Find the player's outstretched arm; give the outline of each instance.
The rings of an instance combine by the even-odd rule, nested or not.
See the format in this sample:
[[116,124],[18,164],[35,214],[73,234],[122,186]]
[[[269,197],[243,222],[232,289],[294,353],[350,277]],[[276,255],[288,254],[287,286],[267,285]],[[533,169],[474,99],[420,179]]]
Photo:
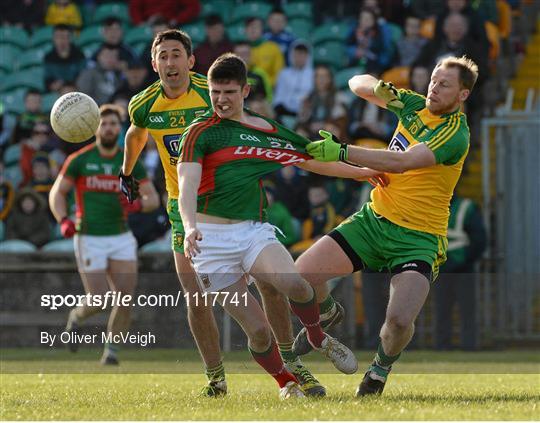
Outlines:
[[131,124],[126,133],[124,151],[124,158],[122,168],[122,173],[125,175],[131,175],[136,162],[142,151],[148,139],[148,130],[145,128],[141,128]]
[[202,236],[196,225],[197,197],[198,191],[200,184],[202,172],[202,167],[199,163],[191,162],[180,162],[177,169],[178,173],[178,179],[180,196],[178,200],[179,210],[182,220],[185,232],[184,247],[186,257],[191,258],[201,252],[196,242],[202,240]]
[[386,186],[388,182],[387,176],[382,172],[363,167],[352,166],[348,164],[340,162],[322,162],[315,160],[309,160],[309,161],[296,165],[304,170],[326,176],[336,177],[349,179],[353,179],[361,181],[369,181],[384,186]]
[[368,74],[357,75],[349,80],[349,88],[354,94],[372,103],[384,108],[391,106],[401,109],[405,105],[400,101],[398,92],[391,82],[386,82],[382,80],[378,80],[374,77]]

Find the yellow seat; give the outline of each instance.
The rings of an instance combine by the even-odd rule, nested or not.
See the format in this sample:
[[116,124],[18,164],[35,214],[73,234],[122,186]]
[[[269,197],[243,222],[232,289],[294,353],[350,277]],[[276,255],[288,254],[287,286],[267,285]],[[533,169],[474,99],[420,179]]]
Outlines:
[[435,27],[436,23],[435,18],[428,18],[424,20],[423,20],[421,24],[420,33],[422,36],[428,39],[432,39],[434,37],[435,31]]
[[398,88],[409,88],[410,67],[403,66],[401,67],[396,67],[392,68],[385,72],[381,75],[381,79],[391,82]]
[[487,37],[490,44],[489,53],[489,58],[492,60],[496,60],[500,53],[500,38],[499,31],[496,25],[491,22],[485,21],[485,26]]

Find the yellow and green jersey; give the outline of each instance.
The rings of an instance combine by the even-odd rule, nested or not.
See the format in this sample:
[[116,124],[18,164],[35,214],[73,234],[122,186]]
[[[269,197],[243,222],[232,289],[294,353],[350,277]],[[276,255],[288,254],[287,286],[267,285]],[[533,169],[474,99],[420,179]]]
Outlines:
[[470,136],[465,114],[457,110],[451,113],[442,115],[434,115],[427,110],[425,97],[409,90],[399,90],[400,99],[404,104],[404,109],[388,108],[399,117],[399,122],[388,148],[394,151],[405,151],[419,143],[425,143],[434,153],[437,165],[407,171],[401,174],[389,174],[389,184],[385,187],[377,186],[371,193],[372,207],[375,212],[396,224],[407,228],[438,235],[446,236],[449,216],[449,205],[456,184],[460,176],[465,158],[468,152]]
[[211,107],[206,77],[190,71],[190,83],[186,92],[178,98],[170,99],[165,96],[163,89],[159,80],[154,83],[131,99],[128,108],[131,123],[138,127],[147,129],[156,143],[165,174],[167,192],[170,198],[178,198],[178,184],[176,167],[181,135],[194,119],[206,113]]

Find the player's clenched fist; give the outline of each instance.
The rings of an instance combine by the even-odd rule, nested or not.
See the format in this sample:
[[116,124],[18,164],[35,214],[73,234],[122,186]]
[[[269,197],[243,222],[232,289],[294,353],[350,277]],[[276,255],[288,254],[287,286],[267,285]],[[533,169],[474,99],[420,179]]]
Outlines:
[[307,153],[313,157],[313,159],[324,162],[341,161],[346,161],[348,153],[347,146],[348,145],[340,143],[338,139],[334,135],[329,132],[324,130],[320,130],[319,133],[324,140],[309,143],[306,147]]
[[399,93],[395,87],[391,82],[387,83],[380,79],[373,89],[374,95],[384,101],[387,106],[391,106],[402,109],[404,105],[399,99]]
[[72,220],[67,217],[65,217],[61,220],[60,225],[60,229],[61,233],[64,238],[72,238],[76,233],[76,229],[75,224]]
[[120,187],[122,192],[127,199],[129,203],[133,203],[139,196],[139,182],[131,175],[125,175],[121,170],[119,174],[120,182]]

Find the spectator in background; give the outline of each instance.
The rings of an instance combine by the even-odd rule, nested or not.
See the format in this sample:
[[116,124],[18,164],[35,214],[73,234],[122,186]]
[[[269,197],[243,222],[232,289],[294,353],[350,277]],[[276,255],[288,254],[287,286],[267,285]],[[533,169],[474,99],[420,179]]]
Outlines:
[[129,3],[129,10],[132,21],[135,25],[142,24],[159,17],[164,18],[170,27],[175,27],[192,21],[199,16],[201,6],[199,0],[131,0]]
[[96,61],[101,50],[105,47],[113,48],[118,50],[119,66],[119,70],[123,72],[127,70],[129,65],[137,59],[137,54],[127,45],[123,42],[124,32],[123,34],[122,21],[116,17],[108,17],[102,24],[103,43],[93,55],[91,60]]
[[263,37],[266,41],[270,41],[275,43],[279,46],[283,56],[286,60],[286,64],[290,64],[289,58],[290,46],[296,37],[290,32],[286,30],[287,24],[288,22],[287,17],[282,9],[278,8],[274,8],[267,19],[267,25],[270,30],[264,33]]
[[332,70],[326,65],[317,65],[315,69],[315,75],[314,90],[303,101],[298,117],[298,129],[308,138],[315,139],[318,135],[318,131],[323,128],[326,122],[331,121],[339,128],[339,133],[346,134],[347,120],[346,100],[343,94],[338,92],[335,87],[334,83]]
[[48,6],[45,18],[45,24],[51,26],[63,24],[78,29],[82,28],[82,18],[78,6],[70,0],[55,0]]
[[281,122],[281,117],[287,115],[296,117],[300,110],[303,100],[313,91],[314,83],[314,73],[309,48],[307,44],[301,41],[296,41],[291,45],[290,60],[291,66],[287,67],[280,72],[276,85],[273,101],[274,110],[276,111],[277,120]]
[[125,79],[122,80],[118,88],[113,95],[114,98],[119,97],[130,99],[136,94],[140,92],[146,87],[145,83],[147,76],[147,67],[139,60],[137,59],[130,62],[127,69],[124,73]]
[[35,29],[43,25],[46,6],[46,0],[3,0],[2,5],[2,11],[1,24],[20,26],[30,33]]
[[430,70],[425,67],[417,65],[418,66],[413,66],[410,70],[409,79],[410,83],[409,84],[411,90],[423,95],[426,96],[427,94],[431,76],[430,74]]
[[397,122],[393,114],[384,109],[377,106],[358,97],[351,104],[348,111],[348,135],[351,140],[356,140],[364,138],[387,140],[391,138],[394,129]]
[[472,351],[476,349],[476,303],[477,281],[474,274],[476,263],[481,257],[486,247],[486,232],[480,209],[469,199],[453,196],[450,205],[450,214],[448,230],[448,240],[447,261],[441,268],[440,280],[433,284],[435,296],[435,320],[436,348],[446,350],[452,348],[452,313],[454,304],[458,304],[461,327],[461,349]]
[[252,60],[252,48],[248,42],[239,42],[234,47],[234,53],[240,57],[246,64],[247,68],[247,80],[250,87],[250,92],[247,99],[248,100],[263,98],[269,102],[272,102],[272,88],[268,74],[262,69],[255,64]]
[[211,64],[222,54],[228,52],[232,52],[234,48],[234,44],[229,41],[225,33],[225,29],[222,18],[218,14],[213,14],[206,17],[205,22],[206,39],[194,51],[195,60],[194,71],[201,74],[206,75]]
[[359,14],[358,22],[355,28],[351,32],[347,40],[347,50],[350,66],[358,66],[368,72],[381,73],[392,65],[394,49],[389,31],[385,30],[377,21],[377,15],[371,9],[362,9]]
[[444,10],[436,17],[435,32],[435,38],[437,39],[444,38],[447,32],[445,22],[448,16],[457,13],[462,15],[466,18],[468,23],[467,30],[467,35],[469,39],[473,40],[483,48],[488,49],[489,45],[485,28],[485,22],[481,15],[478,13],[471,7],[470,0],[446,0]]
[[290,247],[291,254],[295,257],[299,256],[319,239],[339,224],[343,219],[337,215],[333,206],[329,200],[329,194],[326,188],[324,179],[318,178],[311,182],[308,189],[309,211],[309,217],[303,222],[302,227],[301,240]]
[[264,98],[260,97],[259,98],[249,99],[246,103],[246,107],[252,111],[270,119],[274,119],[275,117],[274,111],[268,102]]
[[420,35],[421,20],[417,17],[410,14],[405,20],[404,37],[397,41],[398,62],[397,66],[411,66],[418,56],[423,46],[427,43],[427,39]]
[[430,18],[435,18],[441,13],[442,13],[445,7],[445,0],[410,0],[410,8],[413,14],[423,20]]
[[271,181],[267,181],[264,183],[267,199],[267,212],[268,222],[279,229],[276,232],[276,237],[284,246],[288,247],[295,243],[298,239],[298,237],[295,220],[282,202],[275,200],[275,186]]
[[12,136],[12,144],[17,144],[31,137],[34,126],[38,123],[47,123],[49,119],[48,115],[43,112],[42,107],[42,95],[38,90],[30,89],[25,93],[24,104],[25,110],[17,117]]
[[279,47],[274,41],[265,41],[263,37],[263,21],[259,18],[253,17],[246,20],[245,29],[246,40],[250,43],[252,49],[251,54],[251,62],[256,66],[260,68],[266,72],[273,88],[277,80],[278,75],[285,63],[284,56]]
[[86,59],[83,53],[77,46],[72,43],[72,28],[66,25],[56,25],[53,31],[53,49],[46,54],[44,58],[44,71],[45,85],[48,91],[60,92],[63,85],[76,80],[80,73],[86,67]]
[[28,187],[19,191],[16,196],[13,208],[7,219],[6,226],[6,239],[20,239],[32,243],[38,248],[46,244],[51,238],[51,223],[48,214],[47,202],[37,193],[33,189]]
[[97,57],[97,64],[95,67],[86,69],[80,74],[77,80],[77,89],[93,98],[99,105],[107,103],[119,87],[121,83],[121,74],[118,70],[119,66],[118,49],[107,46],[103,46],[100,51]]
[[[28,185],[30,187],[43,198],[46,203],[48,202],[48,196],[54,182],[54,179],[51,168],[51,161],[46,152],[37,152],[32,161],[32,177]],[[55,223],[54,217],[48,209],[48,213],[51,223]]]
[[289,166],[280,169],[273,175],[271,179],[275,186],[275,200],[283,203],[295,219],[302,221],[308,217],[309,213],[308,194],[308,185],[306,173],[293,166]]
[[0,160],[0,220],[4,222],[7,218],[13,206],[15,194],[15,191],[11,182],[6,179],[4,175],[5,169],[5,165],[3,160]]
[[20,166],[23,179],[21,185],[23,186],[29,183],[32,179],[32,163],[38,152],[46,153],[48,150],[52,150],[53,142],[49,125],[44,122],[36,122],[32,130],[31,136],[23,142],[21,146]]

